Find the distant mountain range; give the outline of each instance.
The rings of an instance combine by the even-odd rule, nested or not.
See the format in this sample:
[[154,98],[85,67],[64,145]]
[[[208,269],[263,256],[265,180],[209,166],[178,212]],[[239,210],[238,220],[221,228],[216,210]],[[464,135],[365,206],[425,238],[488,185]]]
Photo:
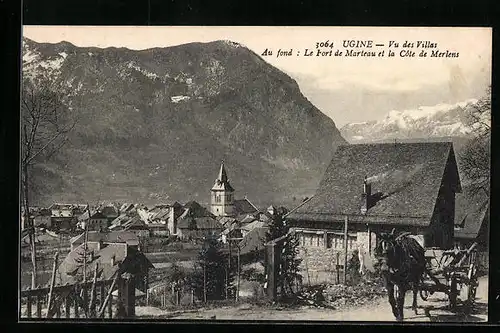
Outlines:
[[446,104],[441,104],[433,106],[423,106],[416,109],[399,111],[394,110],[389,112],[384,118],[378,121],[374,121],[346,124],[340,130],[343,137],[351,143],[359,143],[379,141],[385,141],[393,139],[406,140],[423,139],[421,138],[434,139],[448,137],[454,137],[463,138],[468,136],[469,130],[465,123],[467,109],[478,101],[473,99],[452,105]]
[[79,121],[68,142],[54,158],[37,165],[34,171],[33,204],[42,204],[54,201],[78,201],[118,200],[148,203],[196,200],[203,203],[209,201],[209,191],[216,177],[221,160],[225,161],[231,183],[236,190],[236,198],[246,195],[256,204],[291,202],[313,193],[336,147],[346,143],[333,121],[308,101],[292,78],[266,62],[247,48],[229,41],[219,41],[137,51],[121,48],[77,47],[69,43],[45,44],[23,38],[23,75],[25,79],[49,78],[65,97],[64,102],[73,112],[78,113]]
[[470,106],[475,104],[478,100],[473,99],[452,105],[446,104],[440,104],[433,106],[423,106],[416,109],[399,111],[394,110],[389,112],[382,120],[346,124],[340,130],[344,138],[351,143],[361,143],[368,142],[385,141],[393,139],[405,140],[422,139],[422,138],[433,139],[447,137],[467,137],[469,134],[469,130],[465,123],[467,110]]

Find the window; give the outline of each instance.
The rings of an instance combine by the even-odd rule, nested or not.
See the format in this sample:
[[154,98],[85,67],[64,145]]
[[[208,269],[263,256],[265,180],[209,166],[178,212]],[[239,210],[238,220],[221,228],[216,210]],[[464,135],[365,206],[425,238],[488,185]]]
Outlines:
[[[328,233],[327,234],[327,242],[326,247],[328,248],[339,249],[343,249],[345,245],[344,242],[344,236],[342,232],[330,232]],[[348,235],[348,244],[347,244],[349,249],[353,249],[355,246],[356,248],[357,236],[355,235]]]

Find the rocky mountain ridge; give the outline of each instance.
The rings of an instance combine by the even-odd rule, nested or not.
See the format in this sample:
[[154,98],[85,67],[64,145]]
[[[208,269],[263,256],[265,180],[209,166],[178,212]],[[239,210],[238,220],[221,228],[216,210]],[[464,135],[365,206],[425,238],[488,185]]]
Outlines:
[[238,197],[246,194],[255,202],[281,202],[313,192],[337,145],[346,143],[334,123],[303,96],[294,79],[267,63],[254,53],[238,43],[223,41],[184,44],[177,46],[136,51],[123,48],[78,47],[66,42],[55,44],[39,43],[23,38],[23,78],[34,81],[47,77],[56,89],[62,93],[64,102],[78,117],[78,123],[68,142],[52,160],[42,162],[34,169],[34,202],[98,200],[123,200],[144,202],[181,201],[195,200],[206,202],[220,162],[224,160]]

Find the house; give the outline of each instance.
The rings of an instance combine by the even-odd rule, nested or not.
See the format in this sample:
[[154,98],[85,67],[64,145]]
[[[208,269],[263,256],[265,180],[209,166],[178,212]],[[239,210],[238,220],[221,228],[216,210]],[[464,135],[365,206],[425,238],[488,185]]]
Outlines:
[[342,252],[344,247],[344,227],[346,219],[348,226],[348,251],[359,250],[373,254],[377,241],[377,233],[389,232],[394,228],[396,232],[411,232],[424,247],[437,247],[445,249],[453,247],[453,232],[455,208],[455,194],[462,191],[452,142],[427,142],[417,143],[357,144],[340,146],[334,154],[315,195],[285,215],[286,221],[299,235],[302,249],[306,250],[303,255],[310,267],[327,272],[335,265],[336,252]]
[[51,226],[51,211],[47,209],[40,209],[35,213],[34,218],[34,223],[36,227],[43,227],[50,228]]
[[208,237],[218,237],[222,231],[222,228],[215,218],[216,217],[210,216],[205,216],[201,217],[188,217],[183,219],[179,221],[178,228],[178,237],[182,240],[196,239],[200,239]]
[[90,211],[87,209],[86,211],[77,217],[78,222],[78,226],[80,229],[84,229],[88,226],[88,230],[97,231],[103,231],[107,229],[110,223],[108,217],[104,215],[101,211],[95,210]]
[[51,228],[57,230],[71,230],[76,228],[78,220],[74,213],[74,209],[78,208],[71,204],[66,204],[54,203],[48,208],[51,212]]
[[135,233],[139,237],[149,237],[150,231],[148,227],[144,221],[140,217],[137,213],[131,213],[127,214],[120,215],[117,219],[114,220],[109,228],[112,231],[129,231]]
[[224,228],[228,228],[234,224],[234,223],[238,222],[235,218],[226,216],[222,217],[217,217],[217,218],[219,222],[222,226]]
[[[135,288],[146,292],[148,285],[148,278],[149,270],[154,267],[150,261],[135,246],[131,246],[125,242],[113,242],[109,241],[87,241],[87,260],[85,268],[88,282],[92,279],[97,264],[98,272],[98,280],[112,280],[114,276],[118,271],[122,274],[126,273],[134,275]],[[82,262],[84,255],[84,243],[72,248],[71,252],[64,259],[57,269],[55,279],[56,285],[75,284],[82,281],[84,269]],[[89,235],[94,235],[89,231]]]
[[171,235],[175,235],[178,233],[177,226],[179,217],[184,213],[184,209],[182,205],[177,202],[172,203],[174,204],[166,204],[158,205],[151,209],[148,213],[147,224],[151,231],[151,235],[162,236]]
[[455,248],[468,249],[474,242],[478,243],[477,248],[479,257],[478,260],[484,269],[488,270],[489,260],[489,237],[490,215],[490,205],[488,196],[482,192],[475,194],[470,193],[469,189],[465,189],[461,194],[457,195],[456,202],[455,216],[456,216],[454,232]]
[[256,220],[252,222],[244,225],[240,227],[242,234],[243,237],[256,228],[267,228],[268,224],[265,222],[257,220]]
[[246,196],[242,199],[236,200],[234,202],[234,215],[238,218],[244,218],[248,216],[254,216],[259,215],[260,211]]
[[98,208],[102,215],[103,215],[107,218],[108,222],[108,225],[112,223],[111,222],[119,216],[119,214],[118,210],[114,205],[110,204]]
[[135,210],[136,209],[136,205],[132,203],[123,203],[119,209],[119,213],[122,213],[120,214],[131,212]]
[[185,205],[183,214],[179,217],[177,226],[178,230],[177,235],[181,240],[194,239],[198,239],[211,236],[218,237],[223,229],[222,225],[217,220],[216,216],[198,203],[192,200]]
[[268,226],[263,226],[261,227],[256,227],[251,230],[247,233],[239,243],[240,255],[241,256],[240,260],[244,263],[248,263],[257,261],[265,259],[265,246],[267,238]]
[[242,238],[243,236],[242,231],[240,227],[240,222],[239,222],[235,220],[234,221],[226,223],[225,225],[225,229],[221,232],[219,240],[226,245],[228,238]]

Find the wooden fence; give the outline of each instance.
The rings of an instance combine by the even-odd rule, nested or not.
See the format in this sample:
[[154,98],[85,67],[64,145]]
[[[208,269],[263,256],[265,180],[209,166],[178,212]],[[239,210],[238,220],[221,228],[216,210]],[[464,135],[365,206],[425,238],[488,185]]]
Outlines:
[[193,305],[196,303],[196,300],[193,289],[180,286],[176,288],[173,284],[165,283],[148,289],[146,294],[145,305],[148,306],[161,306],[159,307],[177,306],[181,305],[181,301],[189,294],[189,299],[188,304]]
[[[51,316],[48,316],[48,308],[50,287],[46,287],[34,289],[28,289],[20,291],[20,318],[44,318],[48,317],[63,318],[113,318],[113,303],[123,302],[123,286],[135,288],[133,283],[129,286],[126,280],[113,286],[113,280],[96,281],[95,288],[95,294],[91,296],[92,282],[71,285],[57,286],[53,287],[52,294]],[[93,297],[95,304],[95,309],[89,309],[89,300]],[[111,292],[116,289],[120,290],[118,298],[112,296]],[[107,298],[109,299],[104,310],[101,308]],[[132,304],[124,304],[125,307]],[[110,293],[111,286],[113,289]]]

